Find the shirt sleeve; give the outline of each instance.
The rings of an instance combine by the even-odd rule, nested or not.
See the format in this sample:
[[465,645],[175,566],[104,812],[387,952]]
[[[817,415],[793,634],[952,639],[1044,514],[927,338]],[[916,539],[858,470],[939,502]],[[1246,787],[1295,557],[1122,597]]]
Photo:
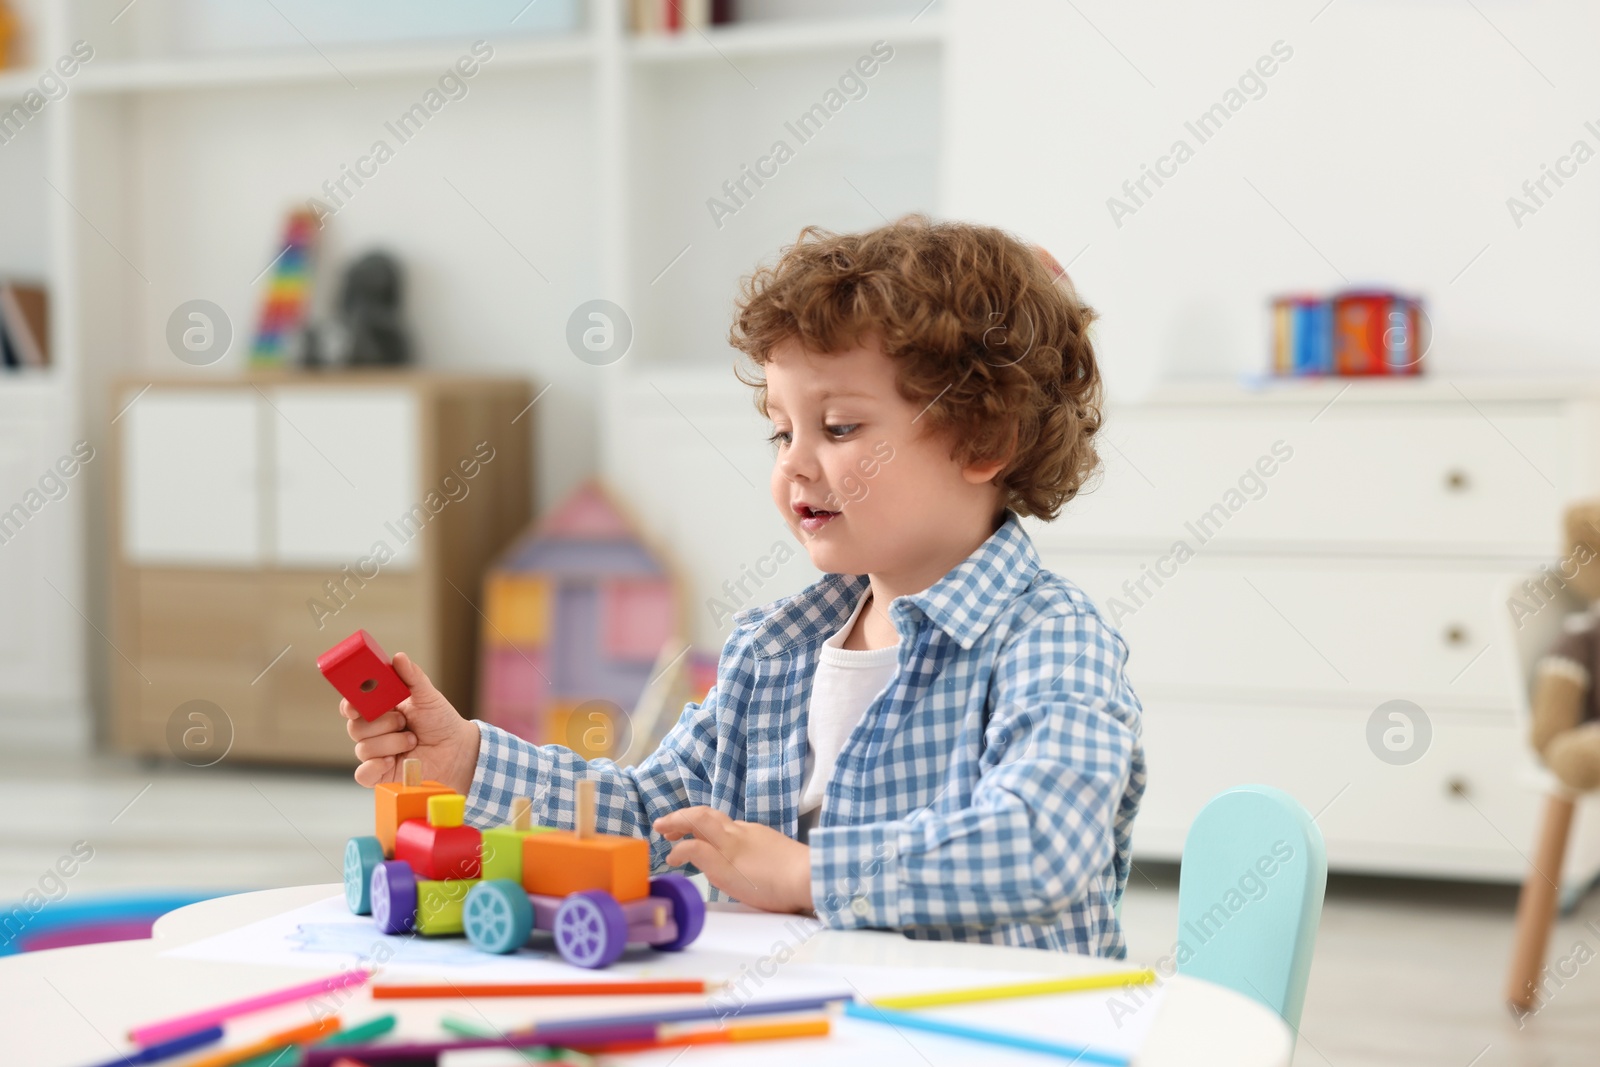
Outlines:
[[948,811],[929,806],[893,822],[813,829],[810,838],[813,903],[820,920],[837,927],[983,926],[1047,920],[1083,899],[1115,858],[1117,823],[1138,754],[1140,706],[1122,671],[1127,652],[1120,638],[1091,611],[1045,617],[1006,648],[996,665],[978,777],[966,806]]
[[600,832],[651,839],[652,871],[663,869],[670,843],[650,830],[654,819],[684,806],[707,803],[717,746],[717,722],[720,706],[718,687],[714,686],[702,702],[690,702],[656,751],[638,765],[625,768],[605,758],[586,760],[565,746],[556,744],[536,745],[483,721],[476,722],[481,734],[477,764],[466,802],[466,822],[482,827],[508,822],[513,799],[522,795],[531,797],[534,824],[571,828],[575,821],[575,784],[581,777],[596,780],[597,828]]

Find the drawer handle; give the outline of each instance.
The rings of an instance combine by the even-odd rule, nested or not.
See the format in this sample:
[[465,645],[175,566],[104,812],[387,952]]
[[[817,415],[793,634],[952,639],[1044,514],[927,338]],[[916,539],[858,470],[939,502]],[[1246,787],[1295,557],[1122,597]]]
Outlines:
[[1452,796],[1466,799],[1470,797],[1472,791],[1470,784],[1464,777],[1451,777],[1446,783],[1448,791]]
[[1470,487],[1471,481],[1469,475],[1464,470],[1452,469],[1446,473],[1444,481],[1447,489],[1452,492],[1464,492]]
[[1444,630],[1444,639],[1447,644],[1453,646],[1462,646],[1468,642],[1469,634],[1466,628],[1459,624],[1451,624]]

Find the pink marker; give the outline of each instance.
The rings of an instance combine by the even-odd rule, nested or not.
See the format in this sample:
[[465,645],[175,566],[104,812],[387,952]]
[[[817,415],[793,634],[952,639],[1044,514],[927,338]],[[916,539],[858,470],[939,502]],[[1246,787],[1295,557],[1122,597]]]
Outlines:
[[364,969],[355,969],[337,975],[221,1005],[183,1016],[144,1025],[129,1031],[129,1039],[141,1045],[146,1045],[219,1024],[230,1019],[350,987],[363,985],[372,973]]

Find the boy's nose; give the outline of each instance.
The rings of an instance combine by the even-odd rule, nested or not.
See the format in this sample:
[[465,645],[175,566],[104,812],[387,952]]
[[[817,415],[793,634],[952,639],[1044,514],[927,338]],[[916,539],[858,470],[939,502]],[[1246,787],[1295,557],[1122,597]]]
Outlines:
[[818,472],[814,453],[808,444],[803,442],[797,436],[783,452],[779,461],[779,469],[790,481],[814,481]]

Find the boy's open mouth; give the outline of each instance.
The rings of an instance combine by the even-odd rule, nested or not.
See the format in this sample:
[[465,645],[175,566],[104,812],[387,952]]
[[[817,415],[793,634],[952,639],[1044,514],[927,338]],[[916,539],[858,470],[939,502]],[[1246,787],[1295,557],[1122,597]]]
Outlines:
[[799,518],[802,529],[809,533],[814,533],[820,530],[841,513],[818,508],[802,503],[796,503],[792,506]]

